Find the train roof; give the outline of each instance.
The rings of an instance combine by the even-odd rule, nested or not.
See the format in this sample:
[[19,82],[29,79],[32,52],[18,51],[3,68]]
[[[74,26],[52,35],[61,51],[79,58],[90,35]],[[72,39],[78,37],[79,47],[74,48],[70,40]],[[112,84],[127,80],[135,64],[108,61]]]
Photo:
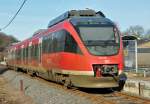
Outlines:
[[48,27],[48,28],[52,27],[52,26],[57,24],[58,23],[70,18],[77,17],[100,17],[105,18],[105,15],[100,11],[97,12],[93,10],[89,9],[87,10],[72,10],[68,11],[57,17],[49,22]]
[[111,26],[115,25],[111,20],[107,18],[94,17],[90,18],[92,17],[74,17],[70,19],[70,21],[73,25],[77,26],[75,25],[82,25],[91,24],[95,25],[93,24],[97,25],[96,24],[104,26],[105,25],[106,26],[110,26],[111,24]]

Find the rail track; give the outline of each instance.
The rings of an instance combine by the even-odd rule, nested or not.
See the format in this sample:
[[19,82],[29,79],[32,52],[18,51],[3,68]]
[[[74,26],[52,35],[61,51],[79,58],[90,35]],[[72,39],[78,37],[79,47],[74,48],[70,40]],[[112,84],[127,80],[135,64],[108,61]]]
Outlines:
[[60,84],[55,83],[50,81],[48,81],[39,77],[31,77],[30,75],[22,73],[19,74],[24,75],[31,78],[39,81],[46,84],[47,85],[53,87],[57,89],[59,89],[63,90],[69,94],[72,94],[76,96],[83,97],[87,99],[92,101],[93,103],[94,104],[150,104],[150,99],[143,98],[141,97],[135,96],[121,92],[114,91],[110,89],[90,89],[74,88],[68,89],[62,85]]
[[[95,89],[96,90],[93,92],[92,90],[95,90],[93,89],[91,89],[87,91],[84,91],[86,90],[88,89],[81,90],[77,89],[78,90],[74,90],[73,93],[77,95],[82,97],[83,96],[89,99],[95,104],[150,104],[150,100],[143,98],[139,97],[126,94],[122,92],[114,92],[110,90],[106,89]],[[106,91],[103,91],[104,90]]]
[[63,85],[48,81],[47,81],[44,79],[37,77],[34,78],[36,79],[56,88],[57,89],[59,89],[64,90],[70,94],[74,94],[74,95],[86,98],[89,100],[90,100],[94,103],[92,104],[150,104],[150,99],[145,98],[129,94],[122,92],[112,91],[114,90],[108,89],[92,89],[74,88],[68,89],[64,86]]

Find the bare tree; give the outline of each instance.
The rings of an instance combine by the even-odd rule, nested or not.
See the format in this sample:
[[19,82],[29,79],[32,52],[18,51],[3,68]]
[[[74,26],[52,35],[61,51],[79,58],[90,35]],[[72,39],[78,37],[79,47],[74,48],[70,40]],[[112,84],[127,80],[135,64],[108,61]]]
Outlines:
[[9,45],[15,42],[19,42],[18,41],[14,36],[10,35],[10,36],[2,32],[0,32],[0,51],[2,51]]
[[150,29],[145,33],[148,34],[150,35]]
[[124,34],[129,35],[135,35],[136,36],[143,37],[144,33],[144,28],[142,26],[138,25],[134,26],[130,26],[124,33]]
[[145,38],[150,38],[150,29],[148,30],[147,31],[145,35]]

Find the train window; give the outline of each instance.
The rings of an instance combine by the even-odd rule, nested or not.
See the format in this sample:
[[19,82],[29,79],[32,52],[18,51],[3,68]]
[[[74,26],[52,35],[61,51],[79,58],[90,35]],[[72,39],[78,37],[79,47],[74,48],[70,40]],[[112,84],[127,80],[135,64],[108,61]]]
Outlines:
[[52,38],[52,34],[49,34],[48,41],[47,40],[48,48],[48,53],[52,53],[53,51],[52,43],[53,44]]
[[19,49],[19,60],[21,60],[21,49]]
[[33,60],[35,52],[34,44],[31,48],[31,56]]
[[18,57],[19,61],[21,58],[20,53],[21,53],[19,48],[18,53]]
[[65,38],[66,36],[65,41],[65,47],[64,51],[66,52],[79,53],[81,54],[81,52],[76,42],[69,32],[66,31],[65,35],[66,34]]
[[50,39],[49,35],[45,41],[45,47],[44,48],[46,53],[48,53],[50,49],[49,50],[50,46],[48,45],[50,45],[48,41],[50,40]]
[[28,60],[31,60],[32,54],[32,46],[28,46]]
[[36,58],[36,45],[34,45],[34,56],[33,56],[35,60]]
[[21,60],[23,60],[23,54],[24,56],[23,52],[24,54],[23,49],[23,48],[21,48]]
[[61,44],[62,36],[61,31],[60,31],[53,33],[52,38],[52,48],[53,52],[59,52],[63,51],[64,48],[62,48],[63,46],[62,42]]
[[49,41],[48,43],[49,39],[47,36],[43,38],[42,49],[43,53],[48,53],[49,47],[49,43],[48,45]]
[[17,59],[17,49],[15,52],[15,59]]
[[59,32],[55,32],[50,34],[46,37],[43,39],[43,45],[42,43],[43,50],[42,48],[43,52],[44,53],[48,53],[59,52],[64,51],[64,39],[65,39],[63,35],[65,34],[61,31],[57,31]]
[[26,51],[25,53],[26,49],[27,48],[23,48],[23,59],[25,59]]
[[53,52],[53,46],[52,48],[53,44],[53,39],[51,33],[50,36],[48,43],[49,44],[49,48],[48,52],[51,53]]
[[28,46],[26,49],[26,59],[28,56]]
[[23,48],[23,61],[25,58],[25,48]]
[[25,53],[26,53],[25,57],[27,60],[28,54],[28,47],[25,48]]
[[66,36],[65,32],[66,34],[65,30],[59,30],[61,31],[57,32],[57,40],[58,44],[57,42],[57,47],[56,47],[58,52],[63,52],[64,51],[65,41],[65,34]]
[[31,46],[31,50],[30,55],[31,53],[31,60],[33,56],[33,46]]
[[36,44],[35,47],[35,56],[34,54],[35,57],[33,58],[38,59],[39,52],[38,48],[38,44]]
[[77,27],[79,34],[84,44],[87,48],[90,53],[94,55],[102,56],[107,55],[114,55],[118,53],[119,51],[119,46],[120,48],[119,41],[119,34],[116,28],[113,27],[115,26],[107,26],[91,25],[82,25]]
[[42,47],[42,52],[45,53],[45,38],[43,38]]
[[22,59],[21,58],[21,49],[18,49],[18,60]]
[[43,53],[48,53],[61,52],[65,51],[65,52],[80,53],[81,53],[81,52],[76,42],[70,34],[70,33],[65,30],[61,30],[53,33],[48,34],[48,36],[43,37],[42,50]]
[[14,50],[14,60],[16,57],[16,50]]
[[18,56],[17,57],[18,61],[20,58],[19,48],[17,51]]
[[12,59],[14,59],[14,50],[12,50]]
[[57,45],[58,43],[57,38],[54,38],[53,41],[53,50],[52,48],[53,52],[57,52]]
[[37,44],[32,46],[33,47],[32,50],[32,58],[34,59],[38,59],[38,45]]

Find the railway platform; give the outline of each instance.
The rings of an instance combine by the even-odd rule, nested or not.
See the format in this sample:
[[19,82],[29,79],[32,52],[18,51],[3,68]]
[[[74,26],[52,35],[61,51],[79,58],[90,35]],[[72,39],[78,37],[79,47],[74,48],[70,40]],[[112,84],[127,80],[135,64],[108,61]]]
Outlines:
[[144,76],[144,73],[139,73],[137,74],[132,72],[128,72],[130,73],[127,73],[127,76],[128,78],[124,87],[124,92],[139,96],[143,97],[150,98],[150,78],[147,74],[147,77]]

